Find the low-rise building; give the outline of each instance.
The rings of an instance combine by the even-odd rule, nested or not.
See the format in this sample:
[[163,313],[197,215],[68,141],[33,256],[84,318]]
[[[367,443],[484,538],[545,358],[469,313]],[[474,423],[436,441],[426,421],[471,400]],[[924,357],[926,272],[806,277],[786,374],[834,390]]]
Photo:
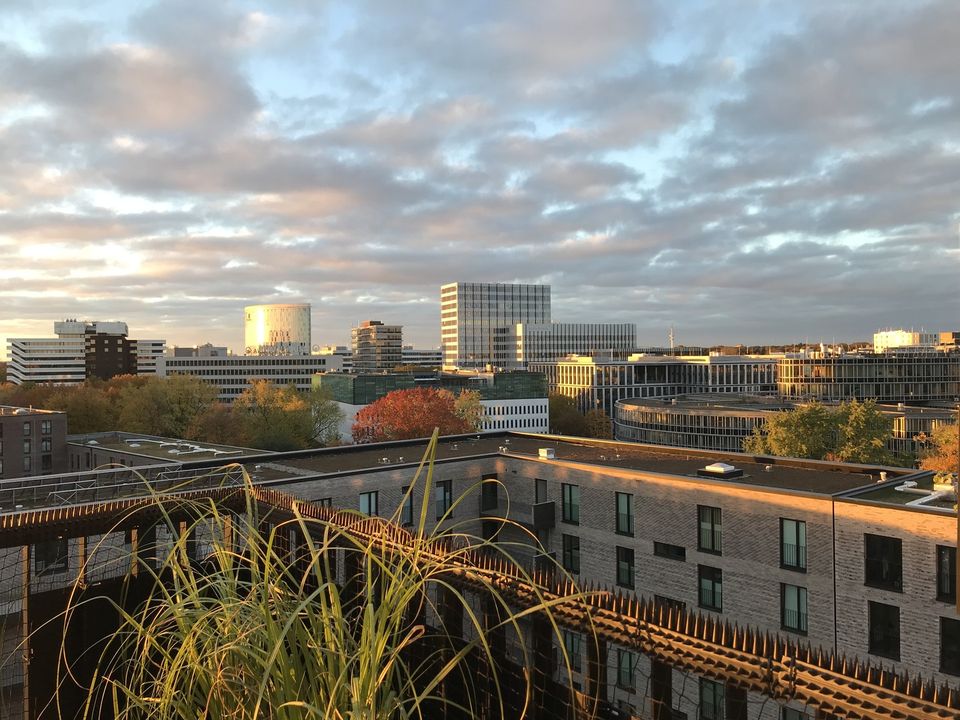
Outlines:
[[0,406],[0,480],[4,480],[65,472],[67,467],[66,437],[67,433],[67,417],[64,412],[7,406]]

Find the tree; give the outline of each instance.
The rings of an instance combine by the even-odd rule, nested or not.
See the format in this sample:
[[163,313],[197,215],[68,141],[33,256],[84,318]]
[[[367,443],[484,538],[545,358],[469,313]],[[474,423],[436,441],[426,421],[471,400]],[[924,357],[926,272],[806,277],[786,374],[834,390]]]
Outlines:
[[120,410],[117,424],[123,431],[179,438],[187,438],[188,428],[195,426],[195,419],[207,412],[217,401],[218,392],[216,387],[194,376],[182,375],[173,375],[167,378],[154,377],[130,379],[126,381],[112,379],[105,387],[107,392],[116,392]]
[[483,408],[480,393],[474,390],[461,390],[454,403],[454,413],[467,424],[468,428],[467,432],[478,430],[481,425],[483,413]]
[[893,464],[893,455],[887,448],[887,441],[892,432],[892,419],[882,414],[873,399],[860,403],[856,399],[842,403],[835,412],[837,420],[837,444],[835,450],[827,457],[844,462],[875,464]]
[[892,464],[893,458],[886,446],[892,427],[892,422],[880,412],[874,401],[859,402],[851,399],[833,409],[816,402],[778,413],[766,421],[763,427],[755,427],[752,435],[744,440],[745,453],[875,464]]
[[596,408],[587,412],[584,417],[584,421],[586,426],[586,436],[591,438],[602,439],[613,439],[612,427],[610,417],[600,408]]
[[329,446],[339,444],[340,440],[340,426],[344,419],[344,415],[335,401],[333,401],[328,390],[314,388],[305,396],[310,408],[314,422],[314,431],[312,439],[314,446]]
[[921,455],[921,462],[920,467],[925,470],[954,473],[958,472],[958,425],[954,423],[948,423],[937,426],[929,437],[927,448]]
[[71,433],[80,434],[113,430],[118,427],[118,407],[109,400],[102,390],[88,383],[79,386],[59,388],[49,400],[48,409],[59,410],[66,413],[68,430]]
[[441,435],[457,434],[471,432],[474,428],[464,419],[457,415],[454,396],[449,391],[435,388],[420,387],[393,391],[362,409],[358,414],[352,429],[352,436],[355,442],[364,443],[427,437],[437,428]]
[[587,435],[588,429],[585,417],[578,409],[575,399],[556,393],[551,393],[548,397],[548,403],[550,427],[551,432],[555,433],[582,437]]
[[278,387],[265,379],[252,382],[234,403],[232,410],[243,425],[249,446],[268,450],[281,451],[304,449],[312,447],[316,431],[316,426],[311,405],[293,385]]

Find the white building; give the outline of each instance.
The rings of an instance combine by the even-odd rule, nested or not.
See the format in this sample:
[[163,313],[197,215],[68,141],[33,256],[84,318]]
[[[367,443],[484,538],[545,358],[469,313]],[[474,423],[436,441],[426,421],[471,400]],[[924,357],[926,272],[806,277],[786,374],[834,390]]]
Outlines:
[[913,347],[932,348],[937,346],[939,339],[939,333],[899,329],[891,329],[876,332],[873,336],[874,353],[882,353],[893,348]]
[[631,323],[560,323],[536,324],[518,323],[513,329],[513,340],[516,350],[514,361],[516,367],[525,367],[531,362],[555,360],[572,354],[618,356],[626,357],[636,346],[636,325]]
[[311,304],[264,304],[244,307],[245,321],[245,355],[259,355],[292,356],[309,355],[311,351]]
[[490,364],[501,367],[513,366],[515,356],[512,328],[519,323],[545,324],[551,322],[550,297],[550,286],[545,285],[455,282],[441,286],[441,339],[444,369],[481,369]]
[[[90,335],[105,334],[125,336],[129,333],[126,322],[110,321],[83,321],[70,319],[53,323],[57,338],[9,338],[8,343],[8,355],[9,359],[7,373],[9,382],[17,385],[29,382],[65,385],[82,383],[86,379],[87,363],[86,337]],[[135,340],[137,348],[137,375],[156,375],[157,362],[165,350],[165,339]]]
[[442,367],[443,357],[442,351],[438,348],[434,349],[418,349],[408,345],[403,347],[401,353],[402,365],[409,366],[416,366],[440,369]]
[[233,355],[225,357],[163,357],[158,364],[158,374],[162,377],[179,374],[196,376],[216,386],[219,390],[219,401],[228,403],[232,402],[250,386],[250,382],[256,380],[267,380],[278,386],[293,384],[299,391],[310,391],[313,374],[342,370],[341,357],[334,355],[272,356],[242,355]]
[[390,371],[402,363],[402,325],[386,325],[380,320],[367,320],[352,329],[351,334],[353,357],[353,366],[357,372]]

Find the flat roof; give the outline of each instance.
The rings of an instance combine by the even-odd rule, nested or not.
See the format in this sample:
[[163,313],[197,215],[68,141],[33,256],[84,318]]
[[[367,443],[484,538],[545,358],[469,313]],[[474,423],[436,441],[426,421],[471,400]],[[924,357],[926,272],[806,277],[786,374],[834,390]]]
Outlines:
[[146,457],[182,463],[198,460],[218,459],[228,463],[237,458],[263,455],[266,451],[259,449],[246,448],[221,444],[162,437],[118,431],[67,436],[68,444],[76,446],[88,446]]
[[[879,482],[881,470],[891,477],[912,475],[914,470],[796,459],[764,457],[717,451],[681,449],[660,446],[518,433],[497,432],[468,436],[442,437],[437,448],[437,460],[501,454],[505,456],[538,459],[539,448],[553,448],[555,460],[581,463],[594,466],[692,477],[701,480],[749,485],[776,490],[797,491],[828,495],[838,495]],[[311,453],[290,453],[264,458],[255,468],[248,463],[248,469],[260,481],[284,480],[284,469],[289,468],[286,478],[301,479],[312,474],[322,475],[365,470],[375,471],[419,462],[428,445],[426,440],[368,445],[346,446],[315,451]],[[699,477],[697,471],[717,461],[726,462],[743,471],[743,475],[735,478]]]
[[0,416],[14,416],[29,417],[35,415],[50,415],[55,414],[60,415],[64,415],[63,411],[34,408],[26,408],[15,406],[0,405]]

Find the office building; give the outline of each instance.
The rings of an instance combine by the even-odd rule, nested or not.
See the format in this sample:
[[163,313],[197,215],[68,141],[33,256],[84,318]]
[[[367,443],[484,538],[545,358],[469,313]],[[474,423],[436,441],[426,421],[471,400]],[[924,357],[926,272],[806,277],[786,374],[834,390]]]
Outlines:
[[939,339],[938,333],[898,329],[877,331],[873,336],[873,349],[875,353],[884,353],[891,349],[900,348],[935,348]]
[[244,310],[245,355],[298,356],[311,354],[311,304],[265,304],[246,306]]
[[215,346],[209,342],[201,345],[189,347],[184,347],[174,346],[170,354],[174,358],[185,358],[189,357],[200,358],[211,358],[215,357],[224,358],[230,356],[227,346]]
[[[67,431],[67,415],[63,412],[0,405],[0,480],[51,474],[65,472],[67,467],[66,435]],[[0,513],[8,509],[0,501]]]
[[156,371],[157,361],[165,349],[165,340],[133,340],[128,338],[127,323],[115,322],[66,320],[53,323],[57,338],[12,338],[8,340],[8,379],[12,384],[35,383],[48,383],[62,385],[79,384],[92,377],[103,379],[125,374],[153,375]]
[[527,367],[530,363],[554,360],[570,355],[596,355],[625,358],[635,351],[636,345],[636,326],[631,323],[557,323],[541,324],[519,323],[513,328],[511,342],[517,351],[512,364],[517,367]]
[[[337,522],[329,508],[347,508],[411,523],[427,502],[427,530],[438,525],[489,537],[524,563],[548,564],[526,526],[576,583],[589,589],[577,612],[556,612],[557,629],[533,616],[518,621],[531,653],[521,659],[514,643],[499,651],[504,671],[534,678],[534,698],[521,693],[508,710],[536,707],[539,717],[567,717],[570,681],[581,692],[572,700],[589,709],[599,700],[603,717],[667,720],[674,717],[775,720],[836,716],[867,718],[952,718],[960,708],[960,620],[956,608],[956,518],[952,490],[934,485],[930,472],[669,448],[514,433],[442,438],[429,497],[417,486],[404,502],[426,444],[414,441],[246,458],[241,461],[255,473],[269,465],[270,489],[253,489],[253,499],[276,522],[290,516],[294,497],[300,501],[298,512]],[[81,520],[72,520],[74,508],[16,496],[18,521],[0,525],[0,587],[12,647],[25,640],[22,630],[60,608],[81,571],[98,583],[98,592],[118,596],[137,549],[130,539],[149,519],[126,511],[125,499],[113,493],[108,501],[85,502]],[[41,707],[52,687],[45,657],[56,657],[60,638],[34,637],[30,653],[4,653],[0,677],[6,708]],[[198,463],[193,499],[208,497],[234,513],[220,488],[210,483],[209,462]],[[498,583],[516,604],[529,594],[525,579],[501,573]],[[354,579],[341,549],[330,556],[333,582],[341,585]],[[176,523],[153,536],[164,553],[176,538]],[[198,531],[189,548],[200,560],[211,539]],[[65,481],[56,495],[69,498],[80,480]],[[446,580],[467,594],[475,591],[453,574]],[[48,531],[51,516],[60,521],[56,538]],[[191,468],[187,463],[177,471],[181,484]],[[431,607],[442,608],[440,597],[429,596]],[[557,597],[576,595],[561,585]],[[919,673],[927,684],[905,679]]]
[[443,357],[442,352],[439,348],[433,349],[418,349],[408,345],[404,345],[401,351],[402,365],[407,366],[414,366],[422,368],[430,368],[441,369]]
[[498,367],[513,367],[516,355],[512,328],[520,323],[542,324],[551,322],[550,286],[543,285],[456,282],[441,286],[441,340],[444,369],[483,369],[490,365]]
[[353,369],[357,372],[370,372],[391,371],[403,363],[402,352],[402,325],[385,325],[379,320],[368,320],[351,329],[351,336],[353,356]]

